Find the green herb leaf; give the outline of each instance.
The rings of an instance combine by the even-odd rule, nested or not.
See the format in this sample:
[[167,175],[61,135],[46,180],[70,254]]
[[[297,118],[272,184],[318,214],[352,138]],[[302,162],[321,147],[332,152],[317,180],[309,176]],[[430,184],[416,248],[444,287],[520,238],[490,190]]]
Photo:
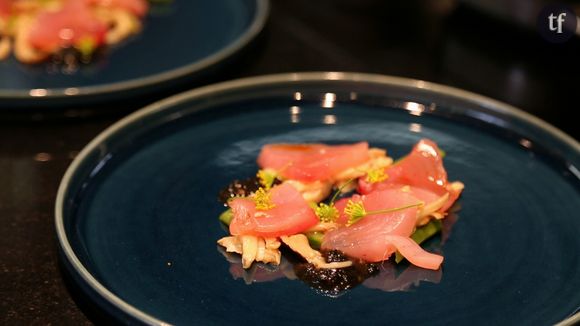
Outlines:
[[339,217],[339,213],[333,203],[329,205],[324,203],[320,203],[315,209],[315,213],[321,222],[334,222]]
[[309,241],[310,246],[314,249],[320,249],[324,234],[323,232],[307,232],[305,234]]
[[227,209],[227,210],[221,213],[219,217],[219,220],[223,223],[229,226],[233,218],[233,212],[231,209]]

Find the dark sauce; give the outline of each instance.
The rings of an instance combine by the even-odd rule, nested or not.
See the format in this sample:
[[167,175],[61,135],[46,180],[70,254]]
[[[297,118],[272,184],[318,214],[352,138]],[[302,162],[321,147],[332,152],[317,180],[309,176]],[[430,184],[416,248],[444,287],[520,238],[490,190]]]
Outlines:
[[239,197],[244,197],[248,196],[252,194],[259,189],[260,185],[258,178],[257,177],[241,180],[234,180],[227,186],[219,192],[218,196],[218,200],[223,203],[227,205],[228,200],[232,198]]
[[[364,282],[368,278],[378,273],[380,268],[380,264],[370,263],[365,263],[363,260],[353,260],[353,265],[349,267],[336,269],[318,269],[313,265],[309,263],[298,263],[294,264],[294,270],[297,277],[305,283],[320,293],[327,296],[336,297]],[[337,250],[321,251],[321,252],[327,263],[334,262],[340,262],[349,260],[349,258],[341,252]]]
[[338,250],[326,250],[320,252],[327,263],[338,262],[343,262],[349,260],[349,258],[342,252]]
[[[239,197],[246,197],[251,195],[255,192],[262,186],[259,181],[258,177],[248,178],[249,179],[237,180],[237,179],[233,181],[226,187],[219,192],[218,196],[218,200],[223,203],[227,205],[228,200],[232,198]],[[282,182],[280,180],[276,179],[273,184],[274,185],[280,184]]]

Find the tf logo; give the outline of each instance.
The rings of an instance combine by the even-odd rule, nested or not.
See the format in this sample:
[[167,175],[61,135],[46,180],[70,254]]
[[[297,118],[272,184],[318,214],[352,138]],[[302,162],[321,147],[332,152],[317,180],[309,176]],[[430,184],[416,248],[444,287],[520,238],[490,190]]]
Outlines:
[[563,5],[554,4],[545,6],[540,13],[537,20],[537,25],[539,32],[543,38],[552,43],[562,43],[568,41],[577,31],[578,18],[574,12],[570,7]]

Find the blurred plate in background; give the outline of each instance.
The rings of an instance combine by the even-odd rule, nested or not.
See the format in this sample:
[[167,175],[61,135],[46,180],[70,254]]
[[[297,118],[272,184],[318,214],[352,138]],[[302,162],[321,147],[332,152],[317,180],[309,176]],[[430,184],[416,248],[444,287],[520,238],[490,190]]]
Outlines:
[[184,83],[211,71],[248,45],[261,31],[267,18],[269,4],[267,0],[194,0],[180,1],[176,0],[161,4],[152,4],[150,12],[145,19],[143,29],[139,34],[108,50],[104,55],[88,65],[82,66],[75,72],[66,74],[61,71],[50,71],[49,64],[29,65],[20,63],[13,57],[0,62],[0,108],[28,108],[83,104],[129,98],[162,90]]

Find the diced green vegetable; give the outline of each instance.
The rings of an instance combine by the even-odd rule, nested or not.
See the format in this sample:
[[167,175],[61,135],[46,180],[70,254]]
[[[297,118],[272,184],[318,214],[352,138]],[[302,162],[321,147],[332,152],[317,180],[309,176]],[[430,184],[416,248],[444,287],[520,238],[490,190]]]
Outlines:
[[76,47],[84,58],[89,57],[93,54],[97,47],[97,43],[93,37],[84,37],[80,39],[76,45]]
[[324,235],[324,233],[322,232],[308,232],[304,234],[307,236],[310,246],[314,249],[319,249],[321,245]]
[[[411,237],[418,245],[422,243],[436,234],[442,229],[442,221],[434,219],[427,224],[421,227],[417,228]],[[396,263],[400,263],[404,258],[397,250],[395,259]]]
[[411,238],[416,242],[420,244],[434,235],[440,231],[442,227],[442,223],[441,220],[433,219],[427,224],[419,228],[412,234]]
[[233,218],[233,213],[231,209],[227,209],[227,210],[220,214],[219,219],[221,222],[229,226]]

